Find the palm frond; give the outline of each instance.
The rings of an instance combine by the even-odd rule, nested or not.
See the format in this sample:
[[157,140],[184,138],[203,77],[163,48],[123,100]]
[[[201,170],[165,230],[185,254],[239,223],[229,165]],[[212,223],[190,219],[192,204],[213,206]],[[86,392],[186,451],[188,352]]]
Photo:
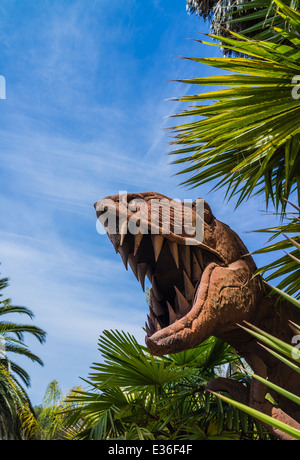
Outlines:
[[[265,276],[265,280],[269,282],[273,280],[279,280],[277,287],[277,291],[285,291],[283,295],[294,304],[300,297],[300,212],[300,208],[292,203],[290,203],[299,213],[288,213],[285,217],[287,223],[275,227],[259,230],[256,232],[263,232],[271,235],[268,241],[269,244],[261,249],[254,251],[254,254],[279,253],[285,254],[276,260],[258,269],[256,273]],[[281,239],[282,235],[285,238]]]
[[[296,191],[300,200],[300,107],[299,100],[292,97],[292,91],[294,87],[293,78],[300,73],[300,51],[299,44],[295,45],[295,36],[298,32],[295,21],[300,19],[300,14],[283,5],[277,0],[276,4],[282,9],[291,29],[282,32],[289,44],[252,40],[236,33],[231,32],[229,38],[208,34],[211,38],[220,40],[226,49],[242,53],[246,58],[193,58],[197,63],[211,66],[231,72],[230,74],[181,80],[182,83],[197,86],[215,85],[227,87],[224,89],[180,97],[175,99],[184,102],[194,103],[192,107],[176,115],[185,121],[170,129],[174,136],[173,144],[179,147],[170,154],[180,157],[173,162],[181,165],[188,164],[186,168],[177,173],[190,176],[181,183],[195,188],[209,182],[213,189],[224,188],[228,199],[235,198],[237,205],[252,196],[264,194],[267,205],[271,203],[283,212],[286,207],[286,200]],[[191,121],[186,124],[186,117],[191,117]]]
[[[195,13],[201,18],[208,19],[211,24],[211,29],[215,35],[228,37],[231,32],[236,32],[256,40],[260,40],[278,42],[284,42],[284,35],[276,29],[280,29],[284,31],[288,28],[288,24],[285,18],[278,14],[276,2],[272,0],[237,0],[233,1],[223,0],[187,0],[187,9],[189,13]],[[288,0],[284,3],[289,7],[299,11],[300,7],[299,0]],[[225,49],[224,51],[226,55],[237,54]]]
[[[245,438],[260,436],[263,440],[265,435],[255,423],[249,419],[245,425],[245,415],[234,412],[236,423],[232,424],[232,412],[227,405],[220,405],[215,398],[207,397],[205,390],[207,383],[216,376],[214,369],[226,362],[236,362],[237,358],[230,347],[217,339],[211,338],[195,349],[173,355],[159,357],[155,358],[129,334],[117,331],[104,331],[99,340],[99,347],[104,363],[93,365],[91,374],[86,382],[90,389],[75,392],[68,398],[73,403],[80,404],[79,410],[70,410],[68,416],[68,426],[76,425],[78,429],[75,439],[192,439],[236,439],[241,432]],[[243,431],[242,425],[250,427]],[[208,401],[210,407],[207,413]]]

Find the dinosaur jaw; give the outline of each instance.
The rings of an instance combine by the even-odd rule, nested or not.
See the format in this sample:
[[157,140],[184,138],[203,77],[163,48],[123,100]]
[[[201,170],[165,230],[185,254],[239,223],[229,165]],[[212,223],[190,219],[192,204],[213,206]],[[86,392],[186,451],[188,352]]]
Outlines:
[[[204,269],[200,280],[195,287],[192,301],[188,302],[185,296],[186,292],[176,290],[175,307],[171,309],[173,315],[169,317],[170,324],[162,328],[158,327],[154,332],[149,334],[149,324],[147,330],[148,333],[145,340],[148,349],[150,353],[157,356],[176,353],[193,348],[210,336],[210,325],[204,309],[209,283],[209,279],[213,270],[219,265],[211,261]],[[151,302],[150,304],[150,319],[153,325],[153,318],[151,318]],[[182,305],[187,306],[186,310],[182,310]]]
[[147,334],[145,340],[150,353],[154,355],[161,355],[176,351],[180,351],[195,346],[190,342],[194,339],[187,336],[194,330],[201,308],[198,300],[203,294],[207,283],[201,283],[206,278],[211,266],[225,264],[221,257],[217,252],[203,244],[192,246],[184,244],[184,240],[180,237],[177,241],[161,235],[134,235],[128,234],[121,241],[117,238],[110,238],[116,250],[120,254],[127,270],[129,265],[144,290],[146,275],[152,285],[150,291],[149,312],[145,326]]

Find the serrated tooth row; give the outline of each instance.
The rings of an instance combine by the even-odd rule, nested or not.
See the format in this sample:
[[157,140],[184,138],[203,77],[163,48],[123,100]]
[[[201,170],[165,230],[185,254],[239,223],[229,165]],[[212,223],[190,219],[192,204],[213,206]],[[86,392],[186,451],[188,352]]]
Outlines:
[[153,335],[157,331],[162,329],[162,326],[158,318],[158,315],[164,312],[162,308],[159,304],[157,300],[155,298],[154,294],[150,292],[150,313],[147,317],[148,322],[145,323],[147,334],[149,336]]
[[148,337],[151,337],[155,332],[155,328],[151,321],[149,317],[149,315],[147,315],[148,317],[148,324],[146,321],[145,326]]
[[[180,259],[188,277],[195,281],[201,277],[204,266],[201,250],[198,248],[195,248],[192,253],[189,245],[179,245],[175,242],[167,240],[167,242],[177,268],[179,269],[180,263]],[[121,233],[118,251],[121,255],[126,269],[128,264],[129,246],[125,238],[126,233]],[[157,262],[162,249],[165,237],[158,235],[151,235],[151,239],[153,247],[155,263]],[[134,238],[134,245],[133,256],[135,257],[137,254],[143,238],[143,234],[139,233]],[[124,230],[124,223],[121,230]]]
[[[195,289],[193,284],[201,279],[204,266],[202,255],[200,248],[192,248],[186,245],[180,245],[167,239],[168,245],[176,266],[179,270],[180,264],[180,260],[183,268],[184,294],[174,285],[176,295],[175,300],[175,305],[173,308],[168,301],[167,305],[169,316],[169,323],[171,324],[180,318],[184,316],[190,311]],[[148,332],[153,334],[153,331],[161,329],[161,323],[157,319],[166,313],[160,303],[164,298],[157,286],[156,277],[153,272],[153,267],[144,262],[138,263],[138,251],[143,238],[143,234],[137,234],[134,239],[134,252],[130,253],[129,241],[124,239],[121,234],[121,241],[118,250],[121,256],[126,269],[128,269],[129,264],[135,276],[142,286],[143,292],[145,289],[145,276],[147,276],[152,285],[150,298],[151,312],[148,322]],[[164,237],[160,235],[151,235],[155,261],[157,262],[164,244]],[[122,226],[123,231],[125,226]]]
[[[185,295],[174,285],[175,295],[176,293],[175,302],[175,307],[173,307],[168,301],[166,302],[168,311],[169,319],[169,326],[175,322],[186,315],[191,309],[191,302],[188,301],[193,298],[194,293],[194,289],[192,284],[185,272],[184,271]],[[148,318],[148,322],[146,324],[146,328],[148,336],[152,335],[166,326],[161,323],[163,315],[165,314],[165,310],[159,301],[152,286],[152,288],[150,291],[150,313],[147,318]]]
[[174,287],[176,295],[175,301],[177,313],[176,313],[174,308],[173,308],[169,302],[167,302],[168,311],[169,315],[169,324],[173,324],[175,322],[179,319],[183,317],[191,310],[191,306],[187,299],[185,297],[175,285]]
[[[151,238],[154,254],[155,263],[158,259],[163,246],[164,241],[164,237],[160,235],[153,235],[152,233]],[[138,233],[138,234],[134,236],[134,244],[133,255],[136,256],[141,243],[143,238],[143,234],[142,233]],[[119,247],[122,247],[126,245],[126,242],[125,237],[127,233],[127,226],[125,230],[123,223],[121,230],[120,231],[120,240]],[[174,242],[175,248],[174,246],[174,251],[178,253],[178,249],[176,244]],[[178,255],[177,258],[178,260]],[[178,266],[179,268],[179,263]]]
[[185,271],[189,278],[193,281],[197,281],[201,278],[204,268],[204,264],[202,254],[200,248],[194,248],[191,250],[190,246],[186,245],[178,245],[177,243],[170,240],[167,240],[170,251],[172,255],[177,268],[179,269],[181,260],[183,266]]

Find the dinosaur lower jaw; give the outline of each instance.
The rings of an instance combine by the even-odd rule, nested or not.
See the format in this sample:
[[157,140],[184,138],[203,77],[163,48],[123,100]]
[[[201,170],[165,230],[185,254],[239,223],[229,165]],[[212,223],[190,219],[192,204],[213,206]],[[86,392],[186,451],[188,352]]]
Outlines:
[[[148,333],[145,340],[148,349],[150,353],[156,356],[180,352],[194,347],[210,336],[210,331],[206,325],[206,320],[203,316],[203,311],[208,292],[210,276],[218,264],[211,261],[204,270],[201,278],[195,289],[193,300],[187,313],[181,312],[173,317],[173,321],[168,325],[163,328],[159,328],[152,334]],[[187,302],[183,300],[184,295],[180,292],[180,298],[182,302]],[[151,311],[151,303],[150,305],[150,313]]]
[[[150,334],[148,331],[145,341],[147,347],[150,353],[156,356],[165,355],[171,353],[175,353],[196,346],[196,343],[192,344],[189,336],[192,332],[194,323],[197,319],[197,306],[193,305],[188,313],[182,317],[177,319],[172,323]],[[146,325],[146,330],[149,331],[149,326]]]
[[126,267],[129,263],[132,270],[144,289],[146,275],[152,285],[150,291],[149,312],[145,326],[147,335],[146,342],[150,352],[154,354],[164,354],[169,347],[168,343],[173,342],[175,336],[183,338],[187,329],[189,329],[197,314],[195,303],[195,299],[200,287],[203,273],[212,261],[222,262],[216,253],[204,245],[191,246],[178,243],[160,235],[146,235],[140,236],[126,235],[117,247],[113,241],[116,249],[120,254]]

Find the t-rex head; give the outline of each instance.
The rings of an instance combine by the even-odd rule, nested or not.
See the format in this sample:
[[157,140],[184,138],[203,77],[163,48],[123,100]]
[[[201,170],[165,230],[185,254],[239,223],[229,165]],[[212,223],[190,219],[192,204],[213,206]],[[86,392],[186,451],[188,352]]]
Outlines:
[[[146,275],[153,286],[150,291],[150,311],[146,325],[146,344],[150,352],[155,355],[174,353],[194,347],[210,336],[219,336],[237,327],[237,323],[248,320],[258,299],[262,294],[260,280],[252,277],[256,268],[252,258],[236,233],[228,226],[215,218],[208,204],[204,202],[203,224],[204,236],[202,242],[194,240],[191,245],[191,236],[184,229],[180,234],[175,232],[174,213],[171,208],[170,227],[165,231],[162,212],[156,213],[156,222],[153,222],[153,203],[162,200],[174,203],[169,197],[156,193],[149,192],[134,194],[109,196],[95,204],[97,216],[102,222],[115,249],[121,256],[126,267],[129,264],[143,288]],[[125,232],[132,218],[144,230],[135,234]],[[116,226],[113,232],[108,224],[109,216],[116,217]],[[193,223],[197,217],[197,209],[194,201],[192,209]],[[114,211],[108,210],[107,202],[114,204]]]

